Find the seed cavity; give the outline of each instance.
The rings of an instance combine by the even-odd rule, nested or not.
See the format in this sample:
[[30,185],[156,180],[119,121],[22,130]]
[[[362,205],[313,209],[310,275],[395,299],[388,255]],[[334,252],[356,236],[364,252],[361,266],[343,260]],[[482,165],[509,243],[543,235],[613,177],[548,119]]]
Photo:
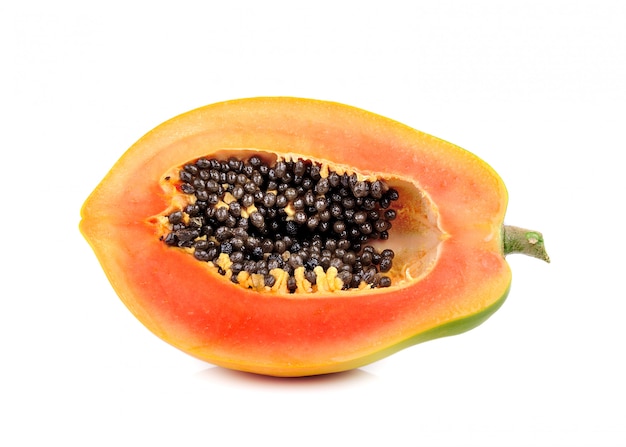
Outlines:
[[390,249],[379,251],[371,244],[373,240],[387,240],[397,213],[391,204],[399,199],[399,192],[379,179],[371,181],[352,174],[335,172],[326,165],[303,159],[265,162],[259,154],[242,159],[231,157],[226,159],[200,158],[181,167],[178,172],[177,193],[187,197],[184,205],[162,217],[167,232],[160,239],[167,245],[188,250],[198,261],[207,263],[232,282],[242,287],[262,292],[296,293],[332,292],[341,290],[387,287],[393,285],[389,273],[393,266],[394,251]]

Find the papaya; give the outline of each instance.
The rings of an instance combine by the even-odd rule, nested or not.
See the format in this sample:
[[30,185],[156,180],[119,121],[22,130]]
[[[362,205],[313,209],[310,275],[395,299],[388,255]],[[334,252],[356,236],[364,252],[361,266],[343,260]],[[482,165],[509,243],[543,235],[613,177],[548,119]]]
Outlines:
[[220,367],[274,376],[305,376],[347,371],[373,362],[417,343],[466,331],[480,325],[502,305],[510,289],[511,271],[504,257],[517,251],[549,262],[540,232],[503,225],[508,198],[504,182],[488,164],[464,149],[387,118],[357,108],[333,102],[287,97],[263,97],[226,101],[192,110],[155,127],[127,150],[84,202],[79,228],[96,255],[115,292],[136,318],[159,338],[191,355]]

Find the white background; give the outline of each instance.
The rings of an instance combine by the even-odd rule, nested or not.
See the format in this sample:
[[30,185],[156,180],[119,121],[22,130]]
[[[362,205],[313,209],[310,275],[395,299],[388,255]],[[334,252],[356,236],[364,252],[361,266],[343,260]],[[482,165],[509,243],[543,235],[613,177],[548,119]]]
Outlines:
[[[331,1],[77,2],[61,1],[2,2],[0,9],[0,141],[3,177],[1,299],[0,444],[6,446],[167,445],[484,446],[626,446],[626,370],[624,359],[624,162],[626,111],[626,3],[619,1]],[[508,301],[490,320],[472,332],[419,345],[352,373],[316,378],[285,380],[231,372],[197,361],[161,342],[136,321],[117,298],[77,227],[81,204],[121,154],[144,133],[168,118],[198,106],[229,99],[263,95],[301,96],[343,102],[390,117],[464,147],[488,161],[503,177],[511,194],[507,223],[544,231],[552,263],[510,256],[515,279]]]

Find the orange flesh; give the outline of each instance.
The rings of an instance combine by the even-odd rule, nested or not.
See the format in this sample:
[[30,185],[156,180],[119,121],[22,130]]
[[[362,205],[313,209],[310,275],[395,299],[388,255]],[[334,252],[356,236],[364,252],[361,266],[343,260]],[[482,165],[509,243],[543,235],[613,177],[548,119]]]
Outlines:
[[[357,367],[384,356],[439,327],[465,321],[497,307],[505,297],[510,283],[510,271],[501,252],[500,232],[507,201],[506,189],[497,174],[477,157],[453,145],[368,112],[333,103],[289,98],[259,98],[217,104],[189,112],[161,125],[138,141],[118,162],[86,202],[82,211],[81,231],[90,242],[117,293],[138,319],[157,335],[182,350],[214,364],[257,373],[292,376],[327,373]],[[233,285],[182,250],[173,249],[160,242],[155,217],[163,214],[171,204],[159,181],[170,168],[204,156],[242,149],[280,154],[297,154],[307,159],[332,161],[333,166],[346,166],[365,175],[383,173],[388,182],[401,187],[402,209],[418,206],[397,223],[391,231],[389,244],[402,253],[394,265],[409,267],[393,274],[399,285],[384,289],[300,296],[296,299],[286,295],[263,294]],[[428,256],[414,252],[432,241]]]

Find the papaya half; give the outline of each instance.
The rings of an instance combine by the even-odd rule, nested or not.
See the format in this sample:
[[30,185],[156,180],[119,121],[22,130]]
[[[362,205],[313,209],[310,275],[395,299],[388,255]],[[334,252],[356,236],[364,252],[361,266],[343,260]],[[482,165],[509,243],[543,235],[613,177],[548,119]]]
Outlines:
[[470,330],[484,321],[501,306],[509,291],[512,275],[504,256],[517,251],[548,261],[541,233],[503,225],[507,201],[506,187],[493,169],[476,156],[452,144],[364,110],[332,102],[286,97],[263,97],[222,102],[193,110],[163,123],[145,135],[124,154],[82,205],[80,230],[93,249],[112,286],[129,310],[155,335],[192,356],[226,368],[275,376],[303,376],[338,372],[360,367],[417,343]]

